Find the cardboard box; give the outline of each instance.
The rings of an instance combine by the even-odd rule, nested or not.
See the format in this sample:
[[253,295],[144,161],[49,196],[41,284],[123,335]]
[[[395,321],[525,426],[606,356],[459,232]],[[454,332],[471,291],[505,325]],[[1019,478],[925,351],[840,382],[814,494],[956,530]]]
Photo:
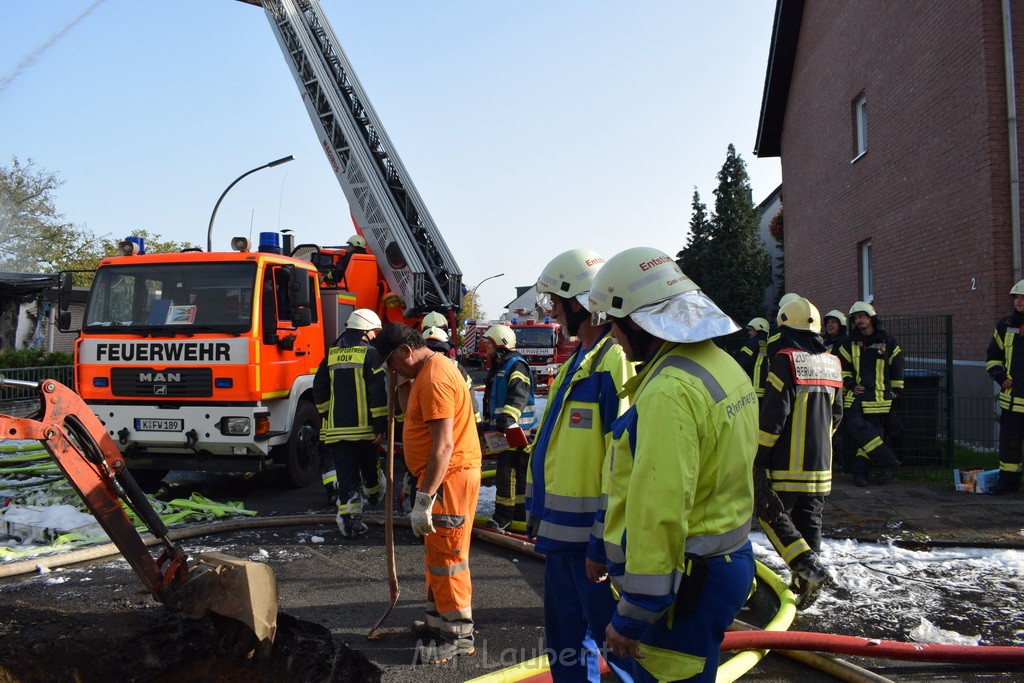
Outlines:
[[995,484],[998,479],[999,469],[990,470],[972,469],[964,468],[954,470],[954,484],[957,491],[962,491],[976,493],[986,493]]

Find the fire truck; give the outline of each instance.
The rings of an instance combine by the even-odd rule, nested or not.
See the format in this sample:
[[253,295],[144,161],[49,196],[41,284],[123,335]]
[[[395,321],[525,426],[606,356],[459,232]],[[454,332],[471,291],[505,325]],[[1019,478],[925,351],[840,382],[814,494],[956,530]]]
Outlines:
[[486,343],[482,334],[493,324],[506,324],[515,331],[517,341],[516,350],[529,363],[534,379],[535,392],[545,394],[560,365],[568,359],[578,341],[565,335],[560,324],[546,318],[543,322],[534,320],[503,322],[467,321],[463,334],[462,357],[464,363],[486,367],[489,363],[486,353]]
[[[255,247],[244,238],[232,239],[232,251],[147,254],[142,240],[130,238],[121,244],[121,255],[104,259],[98,265],[76,347],[75,388],[97,415],[139,479],[154,481],[171,469],[218,471],[278,470],[287,486],[303,487],[320,474],[319,430],[321,421],[311,396],[313,378],[326,349],[340,334],[350,312],[356,308],[375,309],[384,321],[415,321],[429,311],[445,312],[452,330],[462,297],[461,273],[380,122],[316,0],[242,0],[263,7],[302,96],[329,163],[345,193],[357,231],[366,239],[369,254],[352,253],[346,248],[292,243],[288,236],[265,232]],[[70,328],[67,296],[61,296],[60,327]],[[70,276],[64,278],[64,293],[70,293]]]

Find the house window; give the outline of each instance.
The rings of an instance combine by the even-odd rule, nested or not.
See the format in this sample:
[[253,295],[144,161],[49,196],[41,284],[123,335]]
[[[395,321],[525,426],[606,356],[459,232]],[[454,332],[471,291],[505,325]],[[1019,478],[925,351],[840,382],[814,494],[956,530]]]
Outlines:
[[865,154],[867,150],[867,119],[866,96],[862,91],[853,102],[853,111],[854,139],[855,145],[854,150],[855,156],[852,161],[855,161]]
[[863,241],[859,246],[859,252],[861,283],[861,300],[870,303],[873,301],[873,275],[872,252],[872,245],[871,240]]

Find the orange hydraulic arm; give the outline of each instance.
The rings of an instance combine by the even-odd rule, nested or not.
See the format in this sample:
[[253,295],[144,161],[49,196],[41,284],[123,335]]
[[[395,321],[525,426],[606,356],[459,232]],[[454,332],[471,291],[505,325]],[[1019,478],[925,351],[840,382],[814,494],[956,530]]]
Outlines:
[[[127,472],[123,458],[104,427],[81,398],[65,386],[53,380],[32,382],[0,378],[0,387],[35,388],[40,392],[41,410],[36,419],[15,417],[0,414],[0,435],[6,439],[35,439],[42,443],[91,512],[154,597],[161,602],[188,580],[187,555],[168,539],[166,527],[154,510],[142,490]],[[160,555],[155,560],[120,504],[123,499],[162,542]]]

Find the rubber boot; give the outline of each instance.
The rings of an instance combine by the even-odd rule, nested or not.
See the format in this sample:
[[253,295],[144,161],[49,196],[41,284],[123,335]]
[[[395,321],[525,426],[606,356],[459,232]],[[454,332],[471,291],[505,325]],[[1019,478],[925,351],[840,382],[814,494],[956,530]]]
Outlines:
[[1019,489],[1021,477],[1021,472],[1008,472],[1004,470],[1000,470],[996,484],[985,492],[992,495],[1004,495],[1015,492]]
[[867,458],[857,455],[854,459],[851,469],[854,482],[857,487],[866,487],[868,484],[868,475],[870,468],[870,462]]

